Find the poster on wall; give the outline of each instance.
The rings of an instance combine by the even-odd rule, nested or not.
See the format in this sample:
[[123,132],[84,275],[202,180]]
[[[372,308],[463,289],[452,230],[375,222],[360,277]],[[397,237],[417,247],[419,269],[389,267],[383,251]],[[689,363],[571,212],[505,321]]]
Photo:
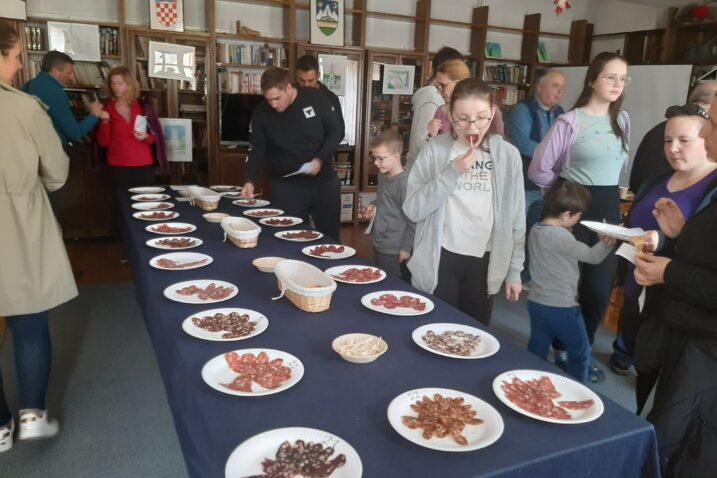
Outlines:
[[0,4],[0,17],[4,18],[13,19],[26,20],[26,4],[25,0],[3,0]]
[[149,4],[150,29],[157,30],[180,32],[184,32],[183,11],[183,0],[148,0]]
[[382,93],[384,94],[413,95],[413,81],[415,69],[415,65],[398,65],[384,64],[383,66],[384,72]]
[[337,46],[344,46],[344,0],[311,0],[310,14],[311,22],[311,32],[310,43],[315,44]]
[[191,119],[166,118],[159,118],[164,136],[167,149],[167,157],[168,161],[181,162],[192,162],[192,123]]
[[196,88],[195,64],[195,48],[191,46],[180,45],[149,41],[149,55],[148,76],[158,78],[172,79],[184,81],[190,81],[192,90]]
[[328,55],[320,54],[318,57],[320,72],[320,81],[331,91],[338,96],[345,96],[347,67],[347,57],[338,55]]
[[101,61],[99,26],[82,24],[55,22],[48,22],[47,25],[49,50],[55,50],[66,53],[75,61],[86,61],[97,62]]

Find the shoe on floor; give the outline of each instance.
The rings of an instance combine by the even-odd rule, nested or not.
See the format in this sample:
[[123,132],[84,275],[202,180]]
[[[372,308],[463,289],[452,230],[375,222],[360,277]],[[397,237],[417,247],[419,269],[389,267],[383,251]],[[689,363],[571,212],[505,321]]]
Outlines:
[[604,372],[596,366],[597,365],[592,361],[588,368],[588,376],[589,382],[594,383],[600,382],[605,380],[606,376]]
[[0,453],[10,450],[12,448],[13,444],[14,422],[12,418],[7,424],[0,428]]
[[554,356],[554,361],[555,365],[567,373],[568,363],[568,355],[567,351],[555,351]]
[[630,370],[631,364],[626,362],[618,357],[617,354],[613,353],[610,358],[609,362],[610,368],[612,372],[618,375],[624,376],[628,375]]
[[18,440],[29,440],[54,437],[59,431],[59,424],[57,420],[52,420],[48,418],[47,411],[26,411],[20,414],[19,421],[19,425]]

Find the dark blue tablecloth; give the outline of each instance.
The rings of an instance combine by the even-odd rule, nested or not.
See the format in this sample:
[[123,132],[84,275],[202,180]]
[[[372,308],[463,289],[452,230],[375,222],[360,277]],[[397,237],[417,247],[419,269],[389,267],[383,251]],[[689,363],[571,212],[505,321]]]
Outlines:
[[[226,460],[237,445],[256,434],[276,428],[296,426],[318,428],[335,434],[350,442],[362,458],[365,477],[569,477],[649,477],[658,475],[656,440],[652,425],[603,396],[606,412],[595,421],[578,425],[557,425],[534,420],[507,408],[492,392],[492,381],[498,374],[513,369],[558,370],[495,333],[502,344],[498,354],[482,360],[456,360],[435,355],[416,346],[410,334],[418,326],[434,322],[455,322],[482,328],[480,324],[434,297],[435,311],[419,317],[395,317],[364,309],[359,299],[368,292],[391,289],[414,290],[394,277],[371,285],[338,284],[329,311],[316,314],[302,312],[285,298],[274,302],[269,298],[278,295],[275,275],[257,271],[250,262],[257,257],[274,256],[304,260],[322,269],[341,264],[366,263],[356,257],[338,261],[309,258],[299,252],[307,243],[288,242],[273,237],[278,229],[264,226],[256,249],[240,249],[224,239],[220,225],[205,222],[201,210],[178,201],[174,209],[182,215],[176,220],[195,224],[199,229],[190,235],[204,239],[203,246],[191,250],[208,254],[215,259],[209,266],[187,271],[163,271],[148,266],[150,258],[165,252],[145,245],[146,240],[159,237],[144,230],[151,222],[131,218],[129,194],[121,200],[138,298],[157,357],[189,473],[193,477],[223,477]],[[427,449],[409,442],[392,429],[387,419],[387,408],[392,399],[403,392],[420,387],[444,387],[472,394],[495,406],[503,418],[506,430],[497,442],[484,449],[463,453],[448,453]],[[202,382],[201,369],[208,360],[229,350],[258,347],[279,349],[297,356],[305,365],[305,377],[291,389],[265,397],[238,397],[218,392]],[[181,323],[188,316],[210,308],[233,306],[252,309],[267,315],[270,325],[264,333],[245,341],[215,342],[198,340],[182,331]],[[162,296],[165,286],[190,279],[220,279],[239,286],[238,296],[219,304],[191,305],[174,302]],[[390,346],[386,354],[371,364],[358,365],[345,362],[330,348],[333,338],[349,332],[364,332],[382,336]],[[243,209],[222,198],[219,211],[240,217]]]

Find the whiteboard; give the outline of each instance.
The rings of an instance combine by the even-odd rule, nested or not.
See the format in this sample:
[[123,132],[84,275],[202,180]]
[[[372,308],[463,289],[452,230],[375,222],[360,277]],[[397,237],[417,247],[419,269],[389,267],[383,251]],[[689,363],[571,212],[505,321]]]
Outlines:
[[51,22],[47,21],[49,45],[49,50],[55,50],[66,53],[75,61],[88,61],[97,62],[101,61],[99,29],[98,25],[91,25],[71,23]]
[[[644,135],[656,125],[664,120],[664,112],[670,106],[678,104],[682,105],[687,101],[692,65],[636,65],[628,67],[628,76],[632,77],[632,81],[627,87],[622,107],[629,113],[631,125],[630,156],[628,162],[628,166],[621,174],[619,185],[627,185],[634,155]],[[572,107],[581,91],[587,67],[562,67],[558,69],[566,75],[567,81],[567,87],[561,105],[567,112]]]

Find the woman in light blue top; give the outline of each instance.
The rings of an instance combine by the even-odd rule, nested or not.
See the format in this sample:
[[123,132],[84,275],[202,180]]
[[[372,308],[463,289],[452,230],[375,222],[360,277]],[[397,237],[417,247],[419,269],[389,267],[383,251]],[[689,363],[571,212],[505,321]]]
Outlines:
[[[572,180],[586,187],[592,195],[592,202],[582,219],[608,222],[616,225],[620,222],[618,182],[620,173],[627,160],[630,129],[629,116],[621,107],[626,87],[631,80],[627,75],[627,61],[622,57],[612,52],[602,52],[593,59],[586,73],[583,89],[573,109],[558,118],[536,150],[528,172],[529,179],[545,189],[560,179]],[[589,339],[591,344],[608,306],[616,262],[614,255],[596,265],[583,264],[579,294]],[[574,237],[590,246],[598,242],[597,235],[579,224],[574,229]],[[589,380],[593,382],[605,379],[604,373],[592,363],[590,367]]]

